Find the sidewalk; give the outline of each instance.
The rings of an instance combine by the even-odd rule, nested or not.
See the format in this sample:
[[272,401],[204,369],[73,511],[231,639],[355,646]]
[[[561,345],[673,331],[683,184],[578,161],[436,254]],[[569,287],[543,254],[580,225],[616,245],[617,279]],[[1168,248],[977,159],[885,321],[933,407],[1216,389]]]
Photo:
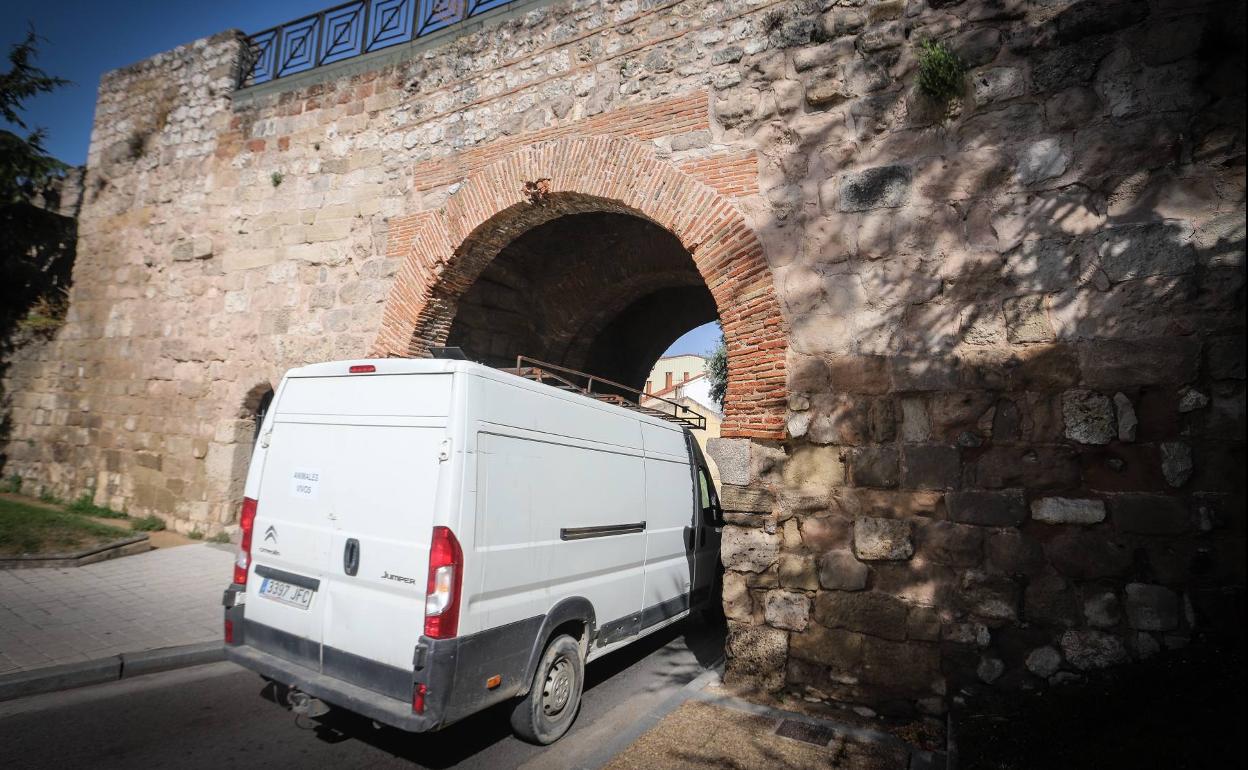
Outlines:
[[897,737],[877,729],[828,720],[748,702],[735,697],[713,682],[703,688],[692,686],[667,705],[671,710],[653,717],[653,724],[625,747],[609,752],[615,755],[602,765],[603,770],[646,770],[657,767],[693,770],[740,770],[757,767],[781,769],[823,767],[847,770],[943,770],[947,765],[946,754],[916,748]]
[[221,635],[221,594],[230,579],[234,548],[202,543],[158,550],[80,567],[0,570],[0,676],[51,666],[85,661],[160,648],[219,640]]

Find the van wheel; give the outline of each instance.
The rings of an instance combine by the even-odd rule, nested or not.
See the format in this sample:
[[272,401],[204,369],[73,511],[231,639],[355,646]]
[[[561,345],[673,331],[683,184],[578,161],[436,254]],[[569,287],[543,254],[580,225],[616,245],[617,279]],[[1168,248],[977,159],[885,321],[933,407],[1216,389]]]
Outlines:
[[540,745],[548,745],[563,736],[570,727],[579,709],[584,679],[584,666],[578,641],[567,635],[560,635],[549,643],[539,663],[528,695],[517,704],[511,715],[511,725],[516,734],[524,740]]

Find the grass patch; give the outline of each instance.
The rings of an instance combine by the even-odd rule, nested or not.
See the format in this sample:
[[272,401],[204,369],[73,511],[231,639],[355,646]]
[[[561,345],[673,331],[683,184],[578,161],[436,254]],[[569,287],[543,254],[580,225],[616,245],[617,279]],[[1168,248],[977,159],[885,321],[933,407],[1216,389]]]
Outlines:
[[155,515],[131,519],[131,526],[133,531],[148,532],[162,531],[166,529],[166,525],[164,521]]
[[20,494],[22,486],[22,479],[19,475],[15,474],[0,482],[0,492],[16,494]]
[[918,86],[922,92],[940,104],[947,105],[962,93],[965,68],[958,56],[942,43],[928,40],[919,44],[919,63]]
[[220,532],[210,538],[209,541],[218,544],[226,544],[230,543],[230,536],[224,532]]
[[127,517],[125,513],[115,511],[110,508],[103,506],[98,506],[93,503],[91,495],[84,494],[66,507],[70,511],[81,514],[101,518],[105,518],[122,519]]
[[68,552],[106,543],[127,536],[128,532],[119,528],[92,521],[74,513],[55,511],[7,500],[0,499],[0,555],[6,556]]
[[188,533],[187,536],[189,539],[198,541],[204,539],[205,535],[202,531],[197,529]]

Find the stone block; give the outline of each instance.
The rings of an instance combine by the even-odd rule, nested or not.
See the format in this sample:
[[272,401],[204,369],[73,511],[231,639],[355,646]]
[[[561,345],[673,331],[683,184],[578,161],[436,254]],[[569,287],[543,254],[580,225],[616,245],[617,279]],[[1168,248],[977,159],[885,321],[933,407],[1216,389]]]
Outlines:
[[1051,524],[1081,524],[1088,525],[1098,523],[1105,519],[1106,511],[1104,502],[1096,499],[1084,499],[1053,497],[1034,499],[1031,504],[1032,519]]
[[942,625],[940,614],[936,608],[921,606],[912,606],[908,614],[906,630],[907,638],[911,639],[936,642],[940,640]]
[[1048,98],[1045,103],[1045,118],[1050,129],[1057,130],[1082,127],[1098,114],[1101,106],[1099,98],[1093,89],[1081,86],[1075,86],[1061,91]]
[[805,100],[807,105],[814,110],[826,110],[843,103],[853,97],[852,92],[838,79],[831,77],[826,77],[815,80],[805,88]]
[[956,488],[961,482],[961,464],[960,451],[957,447],[934,445],[920,445],[916,446],[903,446],[902,452],[901,486],[908,489],[939,490]]
[[1190,242],[1190,234],[1171,224],[1148,224],[1113,228],[1098,233],[1093,240],[1093,246],[1098,256],[1098,264],[1112,282],[1116,282],[1153,276],[1179,275],[1191,272],[1195,265],[1195,251]]
[[852,520],[839,516],[802,517],[799,524],[803,545],[808,549],[815,552],[820,552],[836,549],[849,549],[852,537]]
[[1073,283],[1077,265],[1075,250],[1070,241],[1052,238],[1026,240],[1005,255],[1004,276],[1017,290],[1035,292],[1053,292],[1070,287]]
[[814,617],[817,623],[832,629],[844,629],[894,640],[905,640],[909,608],[905,603],[892,596],[875,591],[847,592],[832,591],[820,593],[816,598],[814,605]]
[[736,572],[726,571],[723,576],[722,587],[722,605],[727,619],[748,622],[753,619],[753,601],[745,576]]
[[1078,600],[1070,584],[1058,575],[1045,575],[1029,582],[1024,592],[1024,617],[1028,622],[1071,627],[1079,624],[1081,613]]
[[728,526],[724,528],[721,546],[721,559],[725,569],[746,572],[759,573],[767,571],[777,562],[780,546],[780,535],[776,533],[769,533],[762,529],[750,529],[734,526]]
[[1171,337],[1134,340],[1101,340],[1085,343],[1079,347],[1079,367],[1083,373],[1085,384],[1090,388],[1107,391],[1161,384],[1184,384],[1195,380],[1200,360],[1200,342],[1190,337]]
[[1139,583],[1130,583],[1125,587],[1126,607],[1126,614],[1130,628],[1142,631],[1169,631],[1178,627],[1180,610],[1178,596],[1171,590],[1162,586]]
[[1015,98],[1026,93],[1026,82],[1022,70],[1016,67],[993,67],[976,72],[970,77],[976,104],[982,105]]
[[210,258],[213,254],[213,243],[211,238],[206,236],[198,236],[191,238],[185,239],[175,244],[172,250],[172,257],[174,261],[185,261]]
[[1162,473],[1167,483],[1172,487],[1177,488],[1181,487],[1191,479],[1194,469],[1191,446],[1181,442],[1165,442],[1160,445]]
[[1089,626],[1105,629],[1112,628],[1120,622],[1122,616],[1120,604],[1116,594],[1111,591],[1100,591],[1093,593],[1084,600],[1083,614]]
[[791,490],[809,494],[826,494],[834,487],[843,484],[845,480],[845,467],[841,457],[842,449],[835,447],[798,446],[790,457],[783,470],[783,479],[785,486]]
[[1125,544],[1109,536],[1103,531],[1074,528],[1064,528],[1044,542],[1043,549],[1050,563],[1063,575],[1078,580],[1087,580],[1120,576],[1130,567],[1132,560],[1131,549]]
[[871,517],[857,518],[854,525],[854,551],[858,558],[867,561],[907,561],[914,553],[911,521]]
[[1077,669],[1084,670],[1102,669],[1127,661],[1127,653],[1120,638],[1105,632],[1093,629],[1072,629],[1065,632],[1061,638],[1060,645],[1067,660]]
[[1048,317],[1044,295],[1029,295],[1007,299],[1001,304],[1006,325],[1007,339],[1013,343],[1036,343],[1054,341],[1055,333]]
[[884,488],[895,488],[899,480],[899,460],[897,451],[894,447],[882,446],[875,446],[855,449],[850,456],[850,481],[857,486]]
[[1215,380],[1229,379],[1238,380],[1245,380],[1245,358],[1246,342],[1244,336],[1231,336],[1229,337],[1218,337],[1208,341],[1206,349],[1206,358],[1210,377]]
[[816,567],[815,560],[812,556],[793,554],[783,554],[780,558],[778,574],[780,585],[786,588],[813,591],[819,589],[819,571]]
[[825,552],[818,560],[818,584],[824,588],[830,590],[859,591],[866,587],[869,571],[866,565],[862,564],[852,553],[842,550]]
[[810,600],[804,593],[782,590],[773,590],[766,593],[764,601],[764,616],[767,623],[773,627],[796,631],[804,631],[808,624],[810,613]]
[[1018,526],[1027,518],[1027,510],[1022,491],[965,491],[946,494],[946,501],[950,520],[960,523],[994,527]]
[[750,472],[750,446],[752,442],[748,439],[742,439],[713,437],[707,440],[707,452],[715,462],[722,482],[726,484],[747,485],[751,484]]
[[992,531],[985,543],[986,566],[990,573],[1009,575],[1031,575],[1039,572],[1045,565],[1044,553],[1039,543],[1022,533],[1012,530]]
[[969,570],[963,573],[960,598],[963,608],[972,615],[989,620],[1014,620],[1018,618],[1019,587],[1013,580],[1005,576],[994,575],[978,570]]
[[1039,677],[1046,679],[1058,671],[1062,662],[1062,655],[1055,647],[1045,645],[1029,652],[1025,660],[1025,666],[1030,672]]
[[1114,526],[1119,532],[1150,535],[1171,535],[1183,533],[1191,529],[1193,524],[1192,516],[1186,504],[1182,499],[1170,496],[1138,494],[1117,495],[1110,499],[1110,509]]
[[1132,442],[1136,440],[1139,421],[1133,405],[1129,397],[1120,392],[1114,395],[1113,399],[1118,432],[1118,440],[1126,442]]
[[1209,397],[1194,388],[1188,387],[1180,390],[1179,397],[1178,411],[1181,413],[1187,413],[1201,409],[1209,405],[1210,401]]
[[722,509],[726,512],[764,514],[770,513],[773,508],[774,498],[768,490],[755,487],[743,487],[726,483],[721,485],[719,492]]
[[983,560],[984,530],[980,527],[943,521],[922,521],[917,525],[916,540],[917,553],[937,563],[954,566],[973,567],[979,566]]
[[1085,444],[1100,445],[1106,444],[1115,438],[1117,433],[1113,406],[1111,400],[1102,394],[1084,389],[1067,390],[1062,397],[1062,409],[1066,438]]
[[868,441],[870,434],[870,399],[846,393],[819,394],[811,399],[811,419],[806,432],[809,441],[816,444],[834,444],[842,446],[860,445]]
[[931,428],[925,401],[921,398],[914,397],[900,399],[901,413],[901,426],[900,430],[902,441],[909,443],[918,443],[927,441],[931,434]]
[[865,394],[885,394],[891,390],[889,359],[883,356],[849,355],[831,355],[825,359],[827,378],[825,387],[841,392]]
[[767,691],[779,690],[784,684],[784,666],[789,653],[789,633],[783,630],[769,627],[730,623],[726,645],[727,661],[725,676],[725,684],[755,686]]
[[897,208],[905,203],[911,182],[911,172],[908,166],[893,165],[871,168],[858,172],[843,175],[840,180],[840,192],[838,210],[842,212],[857,212],[880,208]]
[[1047,137],[1030,142],[1022,150],[1015,172],[1018,182],[1024,186],[1031,186],[1064,174],[1070,164],[1070,153],[1056,137]]
[[855,665],[860,661],[864,636],[860,634],[845,630],[834,630],[816,623],[808,626],[803,632],[793,633],[789,638],[789,654],[798,659],[828,665],[835,665],[839,668]]

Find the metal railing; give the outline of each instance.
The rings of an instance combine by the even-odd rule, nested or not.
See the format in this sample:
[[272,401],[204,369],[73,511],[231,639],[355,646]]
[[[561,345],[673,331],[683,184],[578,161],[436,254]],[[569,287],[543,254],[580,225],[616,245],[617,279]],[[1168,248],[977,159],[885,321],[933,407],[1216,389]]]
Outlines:
[[249,87],[417,39],[481,14],[522,0],[356,0],[249,36],[240,87]]
[[[538,382],[554,381],[556,387],[589,396],[596,399],[681,424],[692,429],[705,430],[707,418],[693,409],[678,402],[642,391],[602,377],[520,355],[516,360],[516,368],[510,372]],[[640,403],[643,399],[659,403],[652,406],[644,406]],[[610,393],[601,391],[604,385],[621,393]],[[622,393],[637,397],[635,401],[625,397]],[[599,389],[596,393],[594,388],[597,383]]]

